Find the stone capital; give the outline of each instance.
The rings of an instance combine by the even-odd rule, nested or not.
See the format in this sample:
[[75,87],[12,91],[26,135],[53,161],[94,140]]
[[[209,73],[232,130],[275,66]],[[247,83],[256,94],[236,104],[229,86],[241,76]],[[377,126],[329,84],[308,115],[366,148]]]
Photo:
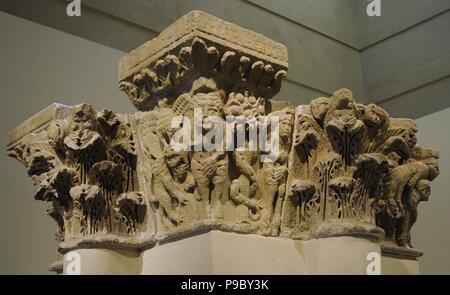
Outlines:
[[[401,253],[416,257],[421,253],[412,246],[411,228],[416,221],[419,203],[429,199],[431,182],[438,174],[438,151],[421,147],[416,144],[417,125],[412,120],[391,118],[385,110],[374,104],[364,105],[356,103],[349,88],[337,90],[333,95],[312,100],[310,104],[294,107],[288,103],[270,100],[279,91],[288,67],[287,48],[263,36],[199,11],[192,11],[171,25],[158,36],[126,55],[119,63],[119,84],[138,111],[134,114],[116,114],[107,110],[97,111],[87,104],[73,106],[51,105],[10,132],[7,152],[24,164],[37,189],[34,199],[49,202],[48,213],[58,224],[59,253],[81,248],[146,249],[157,244],[213,230],[301,240],[339,236],[366,236],[383,244],[383,251]],[[204,117],[213,116],[222,124],[228,116],[257,120],[276,118],[278,133],[270,138],[277,141],[277,156],[271,161],[259,161],[268,151],[259,148],[255,150],[238,149],[236,143],[231,150],[207,150],[204,146],[180,151],[173,148],[170,140],[186,125],[173,127],[173,120],[180,115],[194,120],[196,110],[201,110]],[[243,142],[250,146],[251,126],[245,124]],[[215,128],[202,125],[198,132],[206,137]],[[257,123],[255,134],[262,134],[268,123]]]

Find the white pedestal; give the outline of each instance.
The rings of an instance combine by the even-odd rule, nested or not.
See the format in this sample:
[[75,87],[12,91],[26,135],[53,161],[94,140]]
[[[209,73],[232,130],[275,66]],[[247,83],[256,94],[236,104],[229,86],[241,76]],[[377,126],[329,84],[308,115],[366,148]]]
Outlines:
[[132,275],[140,273],[142,265],[142,260],[138,252],[123,250],[95,249],[79,249],[66,253],[64,256],[64,274],[76,274],[87,275],[102,274],[109,275],[128,274]]
[[188,274],[192,275],[203,274],[305,274],[305,262],[302,251],[295,241],[286,239],[264,237],[253,235],[245,235],[215,231],[206,233],[160,245],[143,252],[143,263],[142,274]]
[[382,255],[382,275],[420,275],[419,266],[419,262],[416,260],[418,259],[395,256],[390,256]]
[[[267,274],[280,275],[325,274],[348,274],[365,275],[370,264],[377,263],[377,268],[381,274],[419,274],[419,269],[417,257],[387,253],[381,254],[380,242],[372,238],[360,236],[342,236],[308,240],[304,241],[254,235],[248,235],[216,231],[205,233],[157,245],[140,253],[134,251],[101,249],[80,249],[64,254],[64,274],[133,274],[156,275],[206,275],[210,274],[235,275],[263,275]],[[76,264],[77,258],[80,263]]]
[[343,237],[335,237],[316,239],[300,242],[303,246],[303,252],[306,258],[307,264],[306,263],[307,274],[320,275],[366,275],[368,266],[371,261],[367,257],[375,256],[381,259],[381,253],[379,241],[363,237],[341,236]]
[[206,233],[160,245],[143,252],[143,261],[142,274],[188,274],[192,275],[203,274],[254,274],[258,275],[271,274],[366,274],[368,262],[366,258],[368,253],[373,252],[380,254],[380,246],[378,242],[369,239],[356,237],[335,237],[303,241],[253,235],[246,235],[216,231]]

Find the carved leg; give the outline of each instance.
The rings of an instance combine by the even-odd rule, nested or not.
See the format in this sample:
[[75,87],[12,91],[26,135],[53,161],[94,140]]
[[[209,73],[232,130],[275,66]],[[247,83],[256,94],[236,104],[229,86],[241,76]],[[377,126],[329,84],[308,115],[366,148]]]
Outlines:
[[156,184],[155,187],[155,191],[159,205],[159,209],[162,215],[163,219],[164,219],[164,217],[169,221],[171,226],[178,225],[183,222],[183,216],[178,213],[173,203],[172,199],[168,193],[165,189],[162,184]]
[[247,191],[247,195],[249,188],[249,184],[245,177],[242,174],[241,177],[232,181],[230,188],[230,197],[233,202],[237,205],[243,205],[247,207],[249,211],[249,216],[252,221],[256,221],[260,219],[260,210],[262,207],[259,201],[254,198],[250,198],[242,193],[242,190]]
[[300,219],[301,217],[300,207],[299,197],[293,192],[291,192],[288,196],[286,202],[284,202],[282,211],[284,212],[282,217],[281,224],[281,228],[283,233],[286,234],[290,234],[290,232],[294,229],[295,225],[301,221]]
[[277,187],[276,180],[271,177],[271,175],[266,175],[265,179],[266,183],[266,191],[263,197],[264,214],[263,221],[266,227],[269,229],[271,225],[272,217],[273,216],[276,205],[275,200],[277,193],[278,185]]
[[412,210],[411,209],[410,216],[411,214],[410,219],[408,231],[407,241],[408,245],[410,248],[414,248],[412,244],[411,237],[411,229],[413,225],[414,225],[417,220],[418,212],[417,208]]
[[279,184],[276,196],[276,201],[272,218],[271,226],[272,228],[273,234],[278,234],[281,222],[281,212],[284,200],[285,192],[285,185],[284,183],[280,185]]
[[202,200],[205,205],[205,209],[208,204],[209,204],[210,200],[210,180],[207,175],[204,174],[203,169],[204,164],[198,161],[194,160],[192,160],[191,165],[192,174],[195,182],[196,183],[199,195],[199,199]]
[[410,221],[411,215],[410,217],[410,212],[406,212],[405,216],[404,216],[398,220],[398,223],[396,229],[396,241],[399,246],[404,247],[408,247],[408,240],[410,225]]
[[214,189],[211,195],[211,205],[212,213],[213,217],[220,219],[223,219],[222,204],[223,196],[227,188],[226,188],[225,184],[226,178],[222,175],[216,175],[213,180]]
[[194,173],[194,177],[196,182],[200,198],[203,202],[205,204],[209,204],[210,202],[210,197],[211,193],[210,186],[210,180],[200,173]]

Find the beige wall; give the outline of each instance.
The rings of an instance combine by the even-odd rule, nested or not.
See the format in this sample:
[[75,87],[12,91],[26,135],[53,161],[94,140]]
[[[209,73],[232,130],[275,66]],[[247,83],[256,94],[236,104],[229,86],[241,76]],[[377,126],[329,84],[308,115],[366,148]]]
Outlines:
[[[0,1],[0,10],[58,29],[113,48],[127,52],[155,36],[176,19],[193,9],[199,9],[265,35],[288,46],[290,68],[279,97],[297,104],[304,103],[319,96],[327,95],[342,87],[351,88],[357,99],[366,103],[376,102],[395,116],[404,116],[416,118],[450,107],[450,100],[446,94],[450,92],[450,35],[448,31],[450,20],[450,0],[381,0],[381,16],[370,17],[365,13],[369,0],[168,0],[161,1],[147,0],[82,0],[82,17],[67,17],[64,12],[68,0],[15,0],[11,1]],[[404,108],[406,102],[411,108]]]
[[431,189],[432,193],[429,201],[420,204],[418,220],[412,231],[413,245],[425,252],[424,256],[420,261],[421,269],[423,274],[450,274],[450,177],[450,107],[438,112],[422,117],[416,120],[418,125],[418,144],[424,146],[434,148],[440,150],[440,176],[433,181]]
[[56,257],[56,244],[53,239],[56,225],[51,218],[45,215],[46,204],[33,199],[34,188],[31,180],[27,177],[25,168],[17,161],[5,155],[7,132],[32,115],[54,102],[71,105],[83,102],[90,103],[100,110],[106,106],[117,112],[132,112],[133,109],[126,96],[119,92],[116,81],[118,60],[123,56],[122,52],[28,21],[0,12],[0,67],[1,109],[0,124],[3,148],[0,157],[2,197],[0,219],[1,247],[0,256],[0,274],[38,274],[47,273],[46,268]]
[[[38,6],[34,0],[16,0],[12,2],[0,2],[0,10],[8,12],[82,37],[103,44],[125,51],[130,51],[158,34],[167,26],[186,13],[194,9],[202,10],[246,28],[262,34],[285,45],[289,52],[289,69],[287,78],[279,96],[296,104],[305,103],[314,98],[330,94],[342,87],[351,88],[358,98],[364,97],[361,67],[359,52],[336,38],[341,36],[339,19],[351,19],[346,8],[347,2],[353,8],[352,0],[332,1],[337,3],[332,7],[325,5],[330,0],[308,0],[305,5],[295,6],[296,1],[276,1],[280,6],[293,8],[303,19],[308,18],[312,27],[302,25],[281,15],[270,6],[264,9],[265,1],[227,0],[166,0],[162,1],[142,0],[125,1],[117,0],[82,0],[82,18],[69,18],[64,14],[67,0],[40,0]],[[334,22],[330,20],[334,13],[333,7],[338,9],[339,15]],[[318,32],[330,27],[332,36]],[[318,14],[321,18],[310,18]]]

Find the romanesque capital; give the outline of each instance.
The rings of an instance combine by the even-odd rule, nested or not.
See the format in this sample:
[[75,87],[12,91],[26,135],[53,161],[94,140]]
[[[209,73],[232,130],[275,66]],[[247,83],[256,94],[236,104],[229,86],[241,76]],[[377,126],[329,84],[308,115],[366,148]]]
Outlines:
[[[288,103],[271,99],[279,91],[288,67],[286,47],[259,34],[249,31],[200,11],[192,11],[171,25],[157,37],[129,53],[119,63],[119,88],[124,91],[138,111],[134,115],[115,114],[109,110],[96,111],[87,103],[69,107],[54,104],[26,121],[10,133],[8,153],[24,164],[37,187],[35,199],[49,202],[48,213],[58,224],[57,238],[61,254],[80,247],[110,247],[144,249],[158,242],[179,238],[213,229],[222,231],[297,239],[308,239],[342,235],[367,235],[382,240],[386,249],[414,252],[410,232],[417,218],[419,202],[428,200],[431,182],[438,174],[438,151],[417,146],[415,135],[417,128],[413,120],[391,118],[386,111],[374,104],[363,105],[356,102],[350,89],[339,89],[332,96],[313,99],[310,104],[295,107]],[[183,149],[177,148],[172,143],[183,134]],[[264,138],[270,148],[260,142]],[[213,150],[205,142],[214,145]]]
[[60,243],[60,248],[63,252],[85,244],[109,243],[127,246],[138,243],[146,228],[148,201],[139,189],[137,167],[136,141],[133,116],[125,115],[117,115],[107,110],[97,112],[90,105],[82,104],[70,107],[54,104],[25,122],[10,133],[8,153],[23,163],[36,186],[35,199],[48,202],[47,214],[53,218],[58,226],[56,238]]

